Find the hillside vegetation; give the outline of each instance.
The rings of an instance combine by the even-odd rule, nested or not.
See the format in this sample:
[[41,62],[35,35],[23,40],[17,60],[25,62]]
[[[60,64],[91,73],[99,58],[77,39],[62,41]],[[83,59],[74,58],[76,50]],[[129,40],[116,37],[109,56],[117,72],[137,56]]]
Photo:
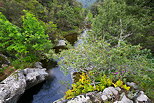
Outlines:
[[[69,67],[75,69],[81,72],[80,79],[72,85],[72,89],[67,91],[65,98],[69,99],[77,95],[93,91],[102,91],[106,87],[112,85],[117,85],[116,82],[125,83],[128,81],[137,83],[139,85],[139,89],[144,90],[149,97],[153,99],[154,91],[153,92],[154,84],[154,36],[154,24],[153,20],[154,4],[151,0],[99,0],[90,7],[88,8],[83,8],[81,4],[75,0],[6,0],[0,0],[0,54],[6,55],[12,63],[11,65],[17,69],[21,69],[26,67],[30,67],[36,61],[62,58],[58,63],[61,67],[63,71],[68,72]],[[87,34],[87,37],[83,38],[84,42],[76,47],[71,46],[68,42],[67,46],[68,50],[64,50],[56,54],[53,49],[57,40],[62,39],[67,35],[71,33],[79,33],[84,30],[87,25],[90,29]],[[121,85],[122,89],[129,90],[129,88],[125,85]],[[1,65],[0,74],[8,67],[2,67]],[[90,84],[96,84],[95,86]]]

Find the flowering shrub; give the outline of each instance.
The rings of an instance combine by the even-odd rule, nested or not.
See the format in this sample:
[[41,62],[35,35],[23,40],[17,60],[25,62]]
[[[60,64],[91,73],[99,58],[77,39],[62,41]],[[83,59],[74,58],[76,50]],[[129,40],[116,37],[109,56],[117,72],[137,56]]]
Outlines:
[[[102,91],[107,87],[112,85],[112,84],[116,87],[120,87],[124,89],[128,90],[131,88],[126,86],[126,84],[125,86],[121,80],[119,80],[115,83],[113,83],[111,78],[106,76],[107,75],[100,75],[96,77],[94,80],[89,76],[85,73],[82,73],[80,76],[80,77],[79,81],[73,84],[72,85],[72,89],[71,89],[66,92],[65,98],[68,99],[75,97],[75,96],[89,92],[96,91]],[[98,79],[96,80],[96,78]],[[98,78],[97,77],[98,77],[100,78]]]
[[[142,87],[148,87],[147,90],[152,87],[153,80],[147,71],[149,71],[153,72],[153,69],[154,65],[151,60],[151,59],[148,58],[149,54],[149,50],[141,50],[141,46],[134,46],[121,42],[121,46],[117,47],[113,47],[108,43],[102,40],[97,40],[91,35],[89,35],[89,39],[88,37],[83,44],[78,45],[78,47],[70,49],[66,51],[65,50],[63,51],[59,54],[53,56],[56,57],[58,56],[65,59],[60,59],[62,60],[57,63],[61,64],[61,69],[65,71],[70,69],[68,68],[74,68],[75,70],[82,71],[86,71],[86,69],[90,68],[94,74],[94,75],[90,77],[96,80],[97,80],[98,76],[101,72],[105,75],[110,76],[111,74],[114,78],[114,82],[115,82],[120,79],[121,80],[125,82],[127,81],[131,81],[135,82]],[[146,78],[141,78],[144,77]]]

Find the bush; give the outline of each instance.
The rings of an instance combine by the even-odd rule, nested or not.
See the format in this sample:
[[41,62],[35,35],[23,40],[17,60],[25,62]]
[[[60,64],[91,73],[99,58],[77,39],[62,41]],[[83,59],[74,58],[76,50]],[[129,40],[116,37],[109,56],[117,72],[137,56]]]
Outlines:
[[78,95],[88,93],[86,92],[98,91],[102,91],[107,87],[113,85],[116,87],[120,87],[124,89],[128,90],[131,88],[129,87],[128,87],[125,85],[124,84],[121,80],[116,81],[116,83],[113,83],[112,81],[113,77],[109,76],[111,77],[107,77],[107,76],[102,74],[102,73],[97,74],[99,75],[95,75],[95,78],[89,78],[94,74],[87,75],[86,73],[82,73],[80,76],[79,82],[78,80],[76,83],[72,84],[72,89],[68,90],[66,93],[65,98],[68,99],[72,98]]
[[[92,69],[96,75],[92,78],[96,78],[99,73],[102,72],[106,75],[113,75],[114,73],[114,81],[120,79],[124,81],[127,81],[125,80],[136,82],[143,87],[143,84],[147,86],[148,84],[149,88],[153,88],[149,85],[153,82],[153,80],[150,75],[147,74],[146,71],[154,71],[153,68],[154,65],[148,57],[149,55],[149,51],[147,50],[141,50],[141,47],[139,46],[134,46],[124,43],[126,42],[121,42],[119,47],[110,47],[112,46],[108,43],[102,40],[98,40],[89,35],[89,39],[85,40],[84,44],[80,44],[78,47],[67,50],[62,51],[58,56],[61,58],[64,58],[59,61],[59,64],[61,64],[61,68],[65,71],[69,70],[71,68],[75,69],[75,70],[87,72],[86,71],[87,68],[92,68]],[[149,83],[145,82],[143,77],[146,76],[146,78],[150,78],[148,80]]]
[[153,38],[153,31],[152,33],[154,27],[152,13],[152,7],[147,3],[151,4],[150,3],[152,4],[150,0],[136,0],[132,1],[128,0],[105,0],[97,5],[96,8],[98,12],[93,20],[92,26],[96,36],[102,36],[102,38],[107,40],[114,44],[119,40],[126,40],[131,43],[136,45],[140,44],[142,47],[146,48],[151,49],[152,52],[154,52],[154,45],[151,45],[154,43]]
[[25,16],[23,16],[23,24],[22,28],[20,28],[14,25],[8,21],[2,13],[0,13],[0,28],[2,28],[2,30],[0,32],[0,42],[1,40],[0,49],[1,47],[0,52],[4,53],[8,53],[9,55],[16,56],[16,58],[21,59],[21,61],[26,61],[31,62],[37,60],[41,58],[43,58],[45,52],[46,54],[52,47],[52,45],[49,39],[47,34],[45,34],[45,29],[44,25],[40,22],[39,22],[35,16],[30,13],[25,11]]

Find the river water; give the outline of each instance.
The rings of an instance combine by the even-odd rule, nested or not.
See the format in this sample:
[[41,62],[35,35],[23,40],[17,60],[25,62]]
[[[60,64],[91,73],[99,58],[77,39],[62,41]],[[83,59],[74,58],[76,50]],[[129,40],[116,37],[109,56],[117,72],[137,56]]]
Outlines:
[[[24,93],[27,95],[25,96],[24,96],[17,102],[20,103],[51,103],[63,97],[64,96],[66,91],[70,88],[71,88],[71,86],[67,84],[72,84],[71,74],[70,76],[70,74],[66,75],[61,71],[60,70],[60,66],[58,66],[53,68],[48,71],[50,75],[50,79],[49,77],[44,84],[43,82],[39,88],[40,89],[35,89],[37,88],[39,87],[37,87],[35,88],[35,87],[28,91],[28,93]],[[80,44],[83,43],[82,37],[83,39],[86,35],[88,30],[87,29],[83,31],[83,32],[74,46],[76,47]],[[85,8],[89,6],[97,0],[77,0],[82,3]],[[35,93],[32,92],[34,91]]]
[[[71,85],[69,84],[72,84],[72,79],[70,74],[66,75],[63,75],[65,74],[61,71],[60,70],[60,66],[53,68],[49,70],[49,73],[51,77],[44,83],[42,88],[41,89],[37,94],[33,95],[33,98],[32,103],[50,103],[54,102],[54,101],[59,99],[63,97],[64,96],[66,91],[71,88]],[[80,44],[83,43],[82,37],[83,38],[85,38],[87,34],[88,29],[87,29],[85,30],[84,30],[82,34],[80,36],[78,40],[75,44],[74,46],[76,47]]]
[[76,0],[80,2],[81,2],[84,8],[86,8],[90,6],[98,0]]
[[37,94],[33,96],[33,100],[32,103],[51,103],[56,100],[63,97],[65,95],[64,93],[71,87],[67,85],[72,83],[71,80],[71,75],[69,74],[65,76],[61,70],[60,72],[60,67],[58,67],[60,66],[56,67],[50,70],[49,73],[51,76],[51,78],[50,78],[46,81],[41,89]]

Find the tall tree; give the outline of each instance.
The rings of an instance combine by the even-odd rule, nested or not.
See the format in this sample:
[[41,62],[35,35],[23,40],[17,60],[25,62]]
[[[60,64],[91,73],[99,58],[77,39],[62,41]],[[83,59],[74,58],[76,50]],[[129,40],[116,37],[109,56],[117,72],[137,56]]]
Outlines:
[[152,10],[151,5],[150,7],[147,3],[147,0],[140,0],[142,1],[137,0],[133,0],[133,2],[128,0],[104,0],[102,4],[101,2],[97,7],[98,13],[94,19],[93,22],[93,30],[95,31],[95,35],[97,36],[101,36],[114,44],[118,42],[119,46],[120,45],[120,41],[127,40],[127,41],[132,43],[133,44],[141,44],[142,46],[151,49],[153,53],[154,51],[154,42],[154,34],[152,29],[154,28],[154,22],[152,22],[152,13],[151,15]]

